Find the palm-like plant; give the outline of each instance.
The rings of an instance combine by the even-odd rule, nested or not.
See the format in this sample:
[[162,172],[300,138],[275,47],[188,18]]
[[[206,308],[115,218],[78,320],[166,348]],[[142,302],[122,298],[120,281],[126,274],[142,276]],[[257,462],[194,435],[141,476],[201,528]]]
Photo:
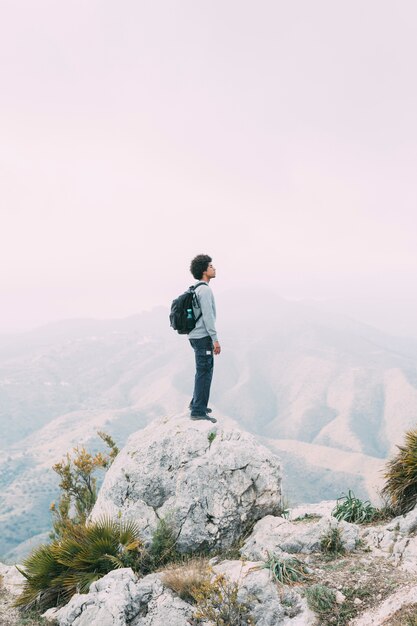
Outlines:
[[387,463],[384,475],[386,482],[381,494],[386,497],[393,510],[398,514],[405,514],[414,508],[417,503],[417,429],[406,432],[404,446],[398,446],[399,451],[396,456]]
[[350,489],[347,495],[343,495],[337,499],[336,505],[332,512],[332,516],[341,521],[341,520],[352,523],[367,523],[373,521],[379,516],[379,512],[368,500],[363,501],[356,497]]
[[26,579],[22,593],[15,604],[25,609],[38,608],[42,610],[68,601],[75,592],[86,593],[92,583],[116,568],[131,567],[134,571],[139,569],[143,545],[139,537],[139,529],[134,522],[114,521],[108,518],[103,518],[92,524],[72,526],[65,536],[47,545],[43,545],[34,550],[24,562],[21,572]]
[[309,576],[309,571],[306,565],[298,559],[294,557],[282,557],[276,554],[268,554],[268,559],[262,566],[270,570],[273,578],[277,582],[283,584],[290,584],[288,585],[307,580]]

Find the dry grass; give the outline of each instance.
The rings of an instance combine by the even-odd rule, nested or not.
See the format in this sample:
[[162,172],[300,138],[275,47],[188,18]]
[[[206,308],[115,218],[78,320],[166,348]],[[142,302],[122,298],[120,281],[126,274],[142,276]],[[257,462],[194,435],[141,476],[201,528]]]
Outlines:
[[410,604],[402,607],[393,615],[388,620],[384,622],[384,626],[417,626],[417,604]]
[[201,588],[203,584],[209,581],[211,573],[207,558],[194,558],[180,565],[174,565],[165,570],[162,576],[163,583],[169,588],[179,595],[184,601],[195,603],[195,591]]

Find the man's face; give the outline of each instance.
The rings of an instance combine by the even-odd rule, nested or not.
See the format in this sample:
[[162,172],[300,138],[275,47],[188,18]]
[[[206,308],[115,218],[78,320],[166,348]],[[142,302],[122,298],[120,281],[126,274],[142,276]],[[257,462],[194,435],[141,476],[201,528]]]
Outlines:
[[216,274],[216,270],[212,263],[210,263],[207,268],[206,273],[208,278],[213,279],[211,278],[215,278]]

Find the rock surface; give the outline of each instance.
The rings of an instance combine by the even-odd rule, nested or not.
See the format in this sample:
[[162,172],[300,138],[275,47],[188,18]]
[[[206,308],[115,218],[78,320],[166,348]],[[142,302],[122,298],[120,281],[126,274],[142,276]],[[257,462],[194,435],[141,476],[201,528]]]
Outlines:
[[[380,626],[388,621],[396,612],[405,607],[412,605],[417,604],[417,586],[414,585],[406,589],[402,589],[398,591],[390,596],[376,607],[368,610],[358,617],[350,622],[351,626]],[[411,617],[409,622],[397,622],[398,624],[403,623],[412,625]]]
[[331,516],[322,518],[317,521],[292,522],[282,517],[270,516],[265,517],[256,524],[252,533],[245,542],[241,550],[241,554],[248,559],[259,560],[264,560],[268,558],[268,554],[284,552],[289,554],[300,553],[309,554],[313,552],[320,552],[320,546],[323,536],[333,529],[338,528],[346,551],[351,551],[355,549],[359,535],[357,526],[342,521],[340,522]]
[[257,626],[283,626],[287,624],[294,626],[298,624],[313,625],[316,620],[314,613],[308,608],[306,602],[297,591],[288,589],[284,594],[280,595],[277,585],[273,581],[269,570],[263,568],[263,562],[224,561],[212,567],[215,574],[222,574],[232,582],[237,582],[239,586],[238,600],[251,606],[251,614]]
[[55,619],[60,626],[91,626],[95,624],[102,626],[160,626],[164,625],[177,626],[189,626],[189,621],[194,611],[193,607],[174,595],[170,590],[165,589],[158,575],[152,574],[138,580],[135,574],[129,568],[113,571],[91,585],[89,594],[76,594],[66,606],[58,610],[50,610],[44,615],[49,619]]
[[417,526],[417,505],[414,509],[405,515],[399,516],[391,520],[386,525],[372,526],[362,531],[362,538],[369,546],[372,550],[374,554],[388,558],[393,561],[395,565],[413,574],[417,574],[417,538],[416,534]]
[[243,535],[247,528],[267,514],[279,514],[281,506],[281,471],[279,459],[247,433],[236,429],[225,429],[206,421],[193,423],[188,416],[157,420],[146,428],[132,435],[108,471],[91,516],[93,521],[103,515],[135,520],[142,530],[144,540],[149,541],[160,517],[169,517],[178,536],[177,544],[179,551],[186,552],[202,549],[227,548]]
[[[214,576],[221,574],[231,581],[238,583],[238,600],[247,603],[256,626],[312,626],[320,623],[320,619],[307,607],[306,588],[317,582],[330,588],[336,593],[335,620],[346,604],[358,615],[351,623],[356,626],[378,626],[393,617],[397,612],[417,603],[417,575],[403,570],[405,564],[416,559],[411,551],[408,560],[404,557],[415,543],[415,511],[387,523],[373,526],[361,526],[340,522],[326,515],[329,506],[319,504],[315,509],[325,514],[319,519],[308,517],[294,522],[275,516],[267,516],[257,523],[243,550],[249,553],[265,555],[265,545],[285,555],[290,552],[304,554],[301,558],[309,566],[313,578],[295,586],[275,584],[269,570],[263,567],[263,560],[251,561],[217,561],[217,557],[211,561]],[[195,607],[182,600],[164,585],[163,572],[139,579],[129,570],[117,570],[91,586],[89,594],[74,597],[66,607],[57,611],[51,611],[50,616],[58,619],[59,626],[89,626],[96,623],[105,626],[187,626],[193,622]],[[322,533],[334,527],[339,527],[348,549],[353,549],[359,537],[363,541],[355,552],[346,554],[338,560],[337,569],[327,570],[328,561],[317,551]]]
[[[130,569],[120,569],[112,572],[92,585],[88,594],[76,594],[66,606],[58,610],[54,609],[48,611],[43,615],[50,621],[54,620],[61,626],[133,626],[188,626],[192,623],[196,607],[182,600],[163,585],[163,572],[138,579]],[[254,622],[257,626],[312,626],[316,620],[315,615],[308,608],[304,599],[294,590],[288,590],[281,595],[272,580],[269,571],[262,568],[262,563],[251,563],[239,561],[224,561],[213,567],[213,579],[220,574],[224,575],[229,582],[238,582],[239,590],[237,600],[249,604]]]
[[21,588],[25,580],[24,576],[21,574],[15,566],[7,565],[0,563],[0,575],[2,582],[2,587],[9,593],[13,595],[17,595],[21,592]]

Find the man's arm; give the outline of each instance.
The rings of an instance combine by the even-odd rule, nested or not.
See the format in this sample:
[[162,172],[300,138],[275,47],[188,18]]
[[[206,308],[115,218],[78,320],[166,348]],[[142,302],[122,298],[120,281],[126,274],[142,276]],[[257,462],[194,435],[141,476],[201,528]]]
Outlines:
[[199,291],[199,299],[204,325],[213,342],[213,350],[215,355],[220,354],[221,348],[219,343],[215,326],[215,320],[213,308],[213,295],[210,288],[202,287]]

